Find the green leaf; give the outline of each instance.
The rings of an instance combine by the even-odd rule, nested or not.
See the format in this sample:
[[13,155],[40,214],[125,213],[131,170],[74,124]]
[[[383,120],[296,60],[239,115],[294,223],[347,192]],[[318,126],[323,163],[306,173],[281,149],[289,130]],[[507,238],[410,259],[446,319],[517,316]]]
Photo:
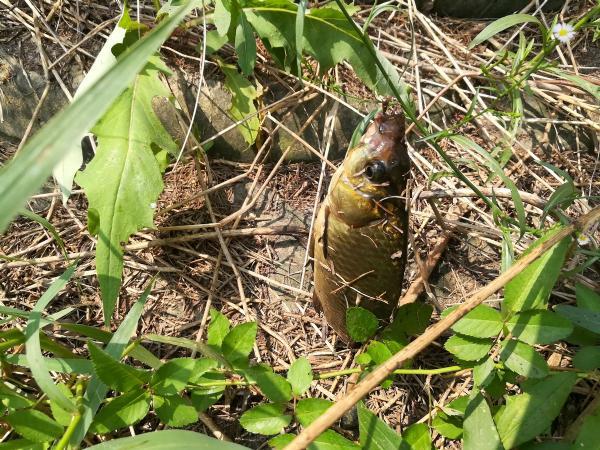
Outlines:
[[463,450],[504,450],[494,423],[489,406],[486,400],[480,393],[476,393],[470,400],[465,412],[464,425]]
[[2,414],[7,410],[13,410],[25,408],[32,406],[35,403],[24,396],[7,386],[3,380],[0,384],[0,414]]
[[445,349],[460,359],[468,361],[475,361],[487,356],[493,342],[489,339],[477,338],[459,335],[452,335],[446,342],[444,346]]
[[174,29],[190,10],[197,5],[197,1],[190,1],[171,17],[163,21],[153,30],[127,50],[116,63],[83,94],[65,109],[57,114],[50,120],[23,146],[18,155],[0,169],[0,233],[4,231],[11,220],[19,211],[27,198],[43,184],[56,164],[63,158],[65,150],[71,148],[74,142],[80,142],[81,136],[91,128],[105,113],[113,102],[132,81],[137,73],[146,65],[149,58],[171,34]]
[[64,242],[55,227],[48,220],[41,216],[31,211],[24,209],[19,213],[23,216],[38,223],[48,231],[60,249],[62,254],[65,255],[65,259],[68,259],[66,250]]
[[105,323],[110,323],[120,288],[123,265],[123,254],[122,243],[127,242],[130,236],[142,228],[153,227],[153,205],[163,189],[161,170],[153,149],[174,153],[178,152],[178,147],[153,111],[152,102],[156,96],[169,97],[170,93],[159,78],[159,72],[155,67],[161,62],[154,59],[135,79],[133,85],[124,91],[92,130],[97,137],[98,144],[95,156],[85,169],[77,175],[76,181],[85,191],[90,207],[97,211],[99,215],[98,239],[96,251],[96,267],[102,295]]
[[573,330],[573,326],[570,321],[552,312],[545,310],[535,310],[529,311],[521,312],[513,316],[507,321],[506,326],[513,336],[521,341],[530,344],[548,344],[565,338],[570,335]]
[[291,443],[296,436],[292,434],[282,434],[270,439],[268,442],[269,445],[276,450],[282,450],[290,443]]
[[501,314],[496,310],[486,305],[479,305],[467,314],[452,326],[452,330],[458,333],[469,336],[479,338],[495,337],[502,330],[503,324]]
[[88,345],[95,372],[104,383],[114,389],[120,392],[127,392],[140,387],[148,382],[150,378],[149,372],[136,369],[120,362],[110,356],[90,340]]
[[580,88],[592,95],[596,100],[600,100],[600,87],[593,83],[577,75],[568,73],[562,70],[555,68],[550,67],[545,70],[547,70],[561,78],[571,82],[578,86]]
[[506,406],[495,420],[500,437],[505,448],[510,449],[528,441],[548,429],[552,422],[558,415],[577,380],[577,374],[564,372],[551,375],[536,383],[522,394],[506,397]]
[[254,144],[258,135],[260,128],[260,122],[254,102],[259,96],[256,87],[246,78],[239,74],[235,66],[226,64],[219,62],[219,66],[225,75],[225,87],[232,93],[232,100],[231,107],[228,112],[229,117],[235,122],[245,120],[236,127],[248,145]]
[[224,391],[224,386],[222,386],[221,391],[208,393],[204,390],[199,389],[195,389],[190,392],[190,397],[192,404],[198,413],[206,411],[209,407],[216,403],[222,396],[222,391]]
[[[90,360],[82,359],[74,359],[52,358],[44,358],[44,364],[48,370],[64,373],[73,373],[90,375],[94,374],[93,365]],[[25,355],[12,354],[3,358],[7,363],[17,365],[23,367],[28,367],[30,366]]]
[[[98,408],[108,392],[107,386],[103,384],[97,376],[93,376],[89,382],[83,400],[83,407],[82,416],[73,433],[68,443],[73,447],[77,447],[85,436]],[[151,290],[152,282],[146,289],[145,289],[140,298],[131,308],[123,321],[117,330],[113,335],[105,349],[106,353],[116,359],[120,359],[125,348],[136,328],[139,319],[143,311],[144,305]]]
[[301,425],[305,427],[309,425],[326,411],[329,407],[333,406],[333,402],[324,399],[314,398],[307,398],[299,401],[296,406],[295,415]]
[[407,427],[402,436],[404,442],[408,445],[410,450],[428,450],[432,449],[432,445],[431,438],[429,432],[428,425],[421,423],[417,423]]
[[[50,406],[52,415],[57,422],[61,425],[66,427],[71,423],[73,415],[74,414],[64,409],[54,400],[50,400]],[[61,383],[57,383],[56,386],[69,400],[73,401],[74,399],[73,393],[71,391],[65,384]]]
[[432,427],[440,434],[445,437],[449,439],[460,439],[463,434],[463,422],[462,418],[455,416],[449,416],[444,412],[440,410],[434,418],[432,422]]
[[[505,286],[505,298],[502,304],[502,312],[511,313],[534,309],[546,309],[548,299],[562,267],[568,249],[572,238],[565,238],[555,245],[522,271]],[[527,248],[523,256],[560,231],[562,227],[555,227]]]
[[226,36],[229,30],[231,23],[231,0],[215,0],[215,7],[213,16],[213,20],[218,32],[222,36]]
[[424,303],[416,303],[416,302],[400,306],[396,312],[392,323],[390,327],[395,333],[403,333],[407,336],[413,336],[421,334],[428,327],[433,309],[431,305]]
[[68,282],[74,273],[76,267],[74,263],[72,266],[53,282],[47,290],[37,302],[30,315],[25,332],[26,338],[26,357],[33,377],[40,388],[48,397],[56,402],[64,409],[73,413],[77,409],[74,403],[68,398],[63,393],[56,385],[48,370],[41,352],[40,336],[41,313]]
[[371,341],[368,346],[366,351],[370,356],[375,363],[376,364],[380,364],[384,362],[390,358],[392,354],[386,345],[378,341]]
[[373,313],[368,310],[361,307],[351,307],[346,310],[346,324],[350,337],[357,342],[365,342],[374,335],[378,327],[378,319]]
[[500,358],[504,363],[507,368],[523,376],[530,378],[543,378],[547,375],[549,370],[546,360],[529,345],[516,340],[504,340],[501,344]]
[[6,442],[0,443],[0,450],[45,450],[47,447],[44,445],[39,443],[35,443],[31,441],[24,439],[14,439]]
[[119,429],[133,425],[145,417],[148,413],[150,405],[150,395],[148,391],[140,389],[136,389],[113,399],[99,410],[95,416],[90,428],[91,433],[106,434]]
[[[348,22],[339,8],[323,7],[321,8],[312,8],[304,16],[304,30],[303,50],[318,61],[321,75],[343,60],[348,61],[357,75],[369,88],[382,95],[394,95],[362,39]],[[279,49],[284,58],[281,62],[288,71],[297,64],[296,32],[297,7],[293,2],[285,0],[263,1],[246,1],[245,12],[249,21],[269,49]],[[407,90],[396,69],[377,49],[373,48],[386,72],[403,96],[407,96]]]
[[47,442],[52,441],[62,436],[63,432],[63,427],[45,414],[39,411],[32,409],[20,409],[3,418],[18,434],[27,439],[34,442]]
[[243,73],[247,76],[253,73],[256,57],[256,43],[252,27],[250,25],[247,20],[244,12],[240,11],[238,18],[239,20],[235,35],[235,46],[238,57],[238,63]]
[[600,408],[596,408],[596,411],[586,417],[578,434],[572,449],[597,449],[599,444],[600,416]]
[[360,443],[363,450],[380,450],[397,449],[401,448],[401,444],[402,440],[400,436],[366,407],[362,401],[357,404],[358,412]]
[[173,448],[179,450],[246,450],[248,448],[231,442],[227,442],[210,437],[204,434],[190,431],[178,430],[165,430],[146,433],[131,437],[110,440],[88,448],[96,450],[163,450]]
[[290,367],[287,374],[287,379],[292,388],[292,391],[296,397],[299,397],[305,393],[310,387],[313,380],[313,374],[310,363],[304,356],[294,361]]
[[[208,56],[216,52],[224,46],[228,41],[227,35],[221,36],[217,30],[211,30],[206,33],[206,52]],[[201,53],[202,46],[202,42],[199,45],[199,50]]]
[[588,346],[580,349],[576,354],[573,359],[573,363],[574,367],[582,370],[589,371],[596,369],[600,369],[600,346]]
[[193,423],[198,420],[198,414],[196,410],[189,400],[176,395],[168,396],[164,397],[155,395],[153,399],[154,408],[160,420],[165,424],[172,427],[182,427]]
[[274,373],[272,368],[267,365],[260,365],[249,368],[247,372],[249,378],[255,380],[263,394],[270,400],[275,403],[284,403],[289,401],[292,397],[292,389],[290,384],[283,376]]
[[302,79],[302,69],[301,64],[303,48],[304,23],[306,11],[307,4],[307,0],[300,0],[298,3],[298,8],[296,16],[295,27],[295,41],[297,65],[297,74],[300,79]]
[[195,360],[195,365],[191,375],[188,381],[190,383],[197,383],[200,378],[205,374],[212,369],[216,368],[218,365],[217,361],[209,358],[199,358]]
[[207,334],[207,344],[215,347],[220,349],[224,338],[229,331],[230,327],[230,323],[226,316],[221,313],[215,309],[211,307],[210,312],[211,321],[208,327]]
[[476,386],[480,387],[484,387],[491,382],[495,374],[495,365],[494,361],[492,357],[488,357],[484,362],[477,365],[473,367],[473,379]]
[[225,337],[222,346],[222,352],[226,359],[232,364],[238,363],[247,359],[254,345],[257,331],[257,326],[255,322],[248,322],[235,326]]
[[327,430],[318,436],[308,448],[310,450],[360,450],[361,447],[337,433],[331,430]]
[[196,365],[196,360],[189,358],[176,358],[170,360],[159,368],[153,375],[151,383],[151,387],[155,394],[162,395],[173,395],[182,391],[186,386],[191,376]]
[[600,311],[600,295],[588,287],[580,283],[576,284],[576,293],[577,305],[582,308],[591,310],[592,311]]
[[568,305],[558,305],[554,308],[556,312],[570,320],[574,324],[580,327],[600,335],[600,312],[596,312]]
[[261,404],[245,412],[240,419],[240,423],[244,429],[253,433],[268,435],[272,435],[278,433],[291,422],[291,416],[284,414],[285,406],[280,404]]
[[523,23],[535,23],[541,27],[543,26],[537,18],[528,14],[511,14],[513,15],[506,16],[496,20],[483,29],[471,42],[467,48],[471,49],[484,42],[499,33],[515,25]]

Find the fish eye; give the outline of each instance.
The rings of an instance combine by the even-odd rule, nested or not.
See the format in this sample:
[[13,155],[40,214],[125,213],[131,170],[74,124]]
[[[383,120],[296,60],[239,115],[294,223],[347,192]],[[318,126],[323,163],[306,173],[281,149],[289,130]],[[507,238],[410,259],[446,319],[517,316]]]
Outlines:
[[364,172],[365,176],[371,181],[376,181],[374,182],[381,181],[385,177],[386,171],[385,164],[381,161],[374,161],[369,164],[365,167]]

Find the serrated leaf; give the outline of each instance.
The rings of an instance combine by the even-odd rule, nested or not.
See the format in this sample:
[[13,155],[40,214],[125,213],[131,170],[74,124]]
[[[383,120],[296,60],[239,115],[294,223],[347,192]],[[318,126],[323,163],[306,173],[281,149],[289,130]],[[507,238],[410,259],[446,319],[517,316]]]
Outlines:
[[536,352],[534,348],[529,345],[516,340],[504,340],[501,344],[500,358],[504,363],[507,368],[523,376],[530,378],[544,378],[548,373],[549,369],[546,361],[540,354]]
[[112,400],[98,411],[90,427],[90,431],[100,434],[106,434],[119,429],[135,424],[146,416],[149,410],[150,404],[150,395],[148,391],[138,389],[124,394]]
[[458,333],[478,338],[494,337],[502,330],[503,324],[501,314],[496,310],[486,305],[479,305],[467,314],[452,326],[452,330]]
[[589,371],[596,369],[600,369],[600,346],[588,346],[580,349],[576,354],[573,359],[573,366],[577,368],[582,370]]
[[400,449],[402,440],[401,437],[384,422],[364,406],[363,402],[359,402],[357,406],[358,412],[359,429],[360,443],[363,450],[377,450]]
[[252,116],[238,125],[237,129],[244,139],[247,144],[253,144],[256,140],[260,127],[260,123],[254,101],[259,95],[255,86],[246,78],[240,74],[235,66],[222,63],[218,63],[225,76],[225,87],[232,93],[232,102],[228,114],[233,121],[237,122]]
[[177,448],[177,450],[246,450],[248,448],[234,443],[216,439],[201,433],[182,430],[165,430],[146,433],[131,437],[114,439],[87,448],[97,450],[122,450],[126,449],[131,450],[135,449],[152,450],[164,450],[170,448]]
[[471,42],[467,48],[471,49],[494,36],[495,35],[515,25],[523,23],[534,23],[542,26],[539,20],[534,16],[527,14],[512,14],[496,20],[483,29]]
[[494,370],[496,366],[492,357],[488,357],[484,362],[477,365],[473,367],[473,379],[475,384],[479,387],[484,387],[491,382],[495,374]]
[[600,334],[600,312],[596,312],[568,305],[558,305],[554,308],[556,312],[570,320],[573,324],[597,334]]
[[504,450],[491,415],[490,407],[485,399],[479,392],[471,398],[469,403],[466,408],[463,425],[464,429],[463,434],[463,450]]
[[327,409],[333,405],[333,402],[324,399],[314,398],[307,398],[299,401],[296,406],[295,415],[301,425],[306,426],[310,425],[313,421],[323,414]]
[[548,344],[565,338],[570,335],[573,330],[573,326],[570,321],[550,311],[544,310],[529,311],[521,312],[513,316],[507,321],[506,326],[513,336],[521,341],[530,344]]
[[240,424],[248,431],[255,433],[266,435],[272,435],[278,433],[291,422],[291,416],[284,414],[285,406],[278,404],[261,404],[245,412],[240,419]]
[[446,342],[444,346],[445,349],[460,359],[467,361],[476,361],[486,356],[491,348],[492,343],[491,339],[477,338],[459,335],[452,335]]
[[217,361],[209,358],[197,358],[195,362],[194,368],[190,377],[188,381],[190,383],[195,383],[206,373],[212,369],[216,368],[218,365]]
[[103,382],[112,388],[120,392],[127,392],[140,387],[149,381],[150,377],[150,372],[139,370],[122,363],[113,358],[89,340],[88,346],[94,367],[94,371]]
[[432,444],[428,426],[422,423],[417,423],[407,427],[402,436],[403,440],[403,444],[407,444],[410,450],[432,450]]
[[[321,7],[323,8],[311,8],[304,16],[303,50],[318,61],[321,73],[325,73],[328,69],[344,60],[348,61],[358,76],[369,88],[382,95],[394,95],[385,78],[380,71],[369,50],[338,8]],[[288,71],[297,65],[296,30],[297,7],[293,2],[285,0],[276,1],[248,1],[244,9],[248,19],[267,47],[282,50],[283,60],[280,61]],[[406,86],[402,83],[396,69],[375,47],[373,49],[386,72],[403,96],[407,96]]]
[[14,412],[3,418],[18,434],[27,439],[34,442],[47,442],[52,441],[62,436],[63,432],[63,427],[58,423],[40,411],[32,409],[22,409]]
[[198,421],[198,413],[190,401],[177,395],[167,396],[163,397],[154,395],[153,400],[154,408],[160,420],[165,424],[172,427],[182,427]]
[[284,403],[288,401],[292,398],[292,389],[290,384],[283,376],[274,373],[272,368],[267,365],[261,365],[252,367],[245,372],[254,380],[262,392],[268,399],[275,403]]
[[378,318],[370,311],[361,307],[351,307],[346,310],[346,324],[350,337],[357,342],[365,342],[374,335],[378,327]]
[[256,43],[252,27],[250,25],[247,20],[244,12],[240,11],[238,18],[238,23],[235,35],[235,46],[238,59],[238,63],[243,73],[247,76],[253,72],[256,58]]
[[175,153],[179,148],[155,114],[151,104],[155,96],[169,97],[170,93],[159,79],[159,73],[151,63],[136,77],[132,86],[124,91],[92,130],[98,140],[96,155],[83,171],[78,174],[76,181],[84,190],[89,202],[89,207],[95,209],[99,215],[98,239],[96,251],[96,267],[102,295],[105,323],[110,322],[119,292],[123,266],[123,254],[122,243],[127,242],[132,234],[145,227],[153,227],[153,209],[151,205],[155,203],[163,188],[161,169],[153,151],[154,148]]
[[225,337],[222,346],[222,351],[225,358],[232,364],[238,363],[247,359],[254,345],[257,331],[257,326],[255,322],[248,322],[235,326]]
[[186,386],[191,376],[196,365],[196,361],[191,358],[175,358],[162,365],[154,374],[151,381],[151,387],[154,393],[161,395],[173,395],[182,391]]
[[208,327],[207,334],[207,344],[215,347],[220,349],[224,338],[229,331],[230,327],[230,323],[226,316],[221,313],[215,309],[211,307],[210,312],[211,321]]
[[[505,286],[505,298],[502,304],[502,311],[508,314],[516,312],[534,309],[546,309],[549,296],[561,269],[572,238],[564,238],[522,271]],[[533,243],[523,254],[523,256],[560,231],[562,227],[556,227],[547,232],[544,236]]]
[[536,383],[522,394],[506,397],[506,407],[499,413],[495,419],[498,432],[505,448],[510,449],[528,441],[548,429],[552,422],[558,415],[570,392],[577,379],[577,374],[563,372],[548,377]]
[[389,328],[390,328],[397,334],[402,333],[407,336],[412,336],[420,334],[426,329],[429,323],[433,309],[431,305],[424,303],[416,303],[416,302],[400,306],[395,313],[394,318]]
[[295,360],[290,367],[287,374],[287,379],[292,388],[292,392],[298,397],[304,394],[310,387],[313,380],[313,374],[310,363],[304,356]]
[[296,436],[295,435],[286,433],[286,434],[279,435],[275,437],[270,439],[268,442],[270,446],[276,450],[282,450],[290,443],[291,443]]

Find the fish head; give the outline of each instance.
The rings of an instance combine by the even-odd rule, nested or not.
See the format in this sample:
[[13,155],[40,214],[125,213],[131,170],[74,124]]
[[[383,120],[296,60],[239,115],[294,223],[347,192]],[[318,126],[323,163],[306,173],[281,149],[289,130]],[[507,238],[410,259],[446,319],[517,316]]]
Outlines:
[[357,226],[383,218],[388,214],[395,214],[404,204],[405,189],[410,170],[410,164],[405,137],[405,120],[403,115],[379,113],[367,128],[358,145],[350,149],[339,171],[337,180],[330,193],[333,205],[338,213],[348,224]]

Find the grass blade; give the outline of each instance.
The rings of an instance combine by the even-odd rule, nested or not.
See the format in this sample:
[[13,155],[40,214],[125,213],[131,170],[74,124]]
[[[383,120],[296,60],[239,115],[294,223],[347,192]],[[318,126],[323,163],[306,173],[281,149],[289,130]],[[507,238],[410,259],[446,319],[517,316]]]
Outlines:
[[527,14],[515,14],[500,18],[490,24],[477,35],[471,42],[467,48],[471,49],[494,36],[495,35],[515,25],[522,23],[535,23],[540,26],[542,26],[541,22],[534,16]]

